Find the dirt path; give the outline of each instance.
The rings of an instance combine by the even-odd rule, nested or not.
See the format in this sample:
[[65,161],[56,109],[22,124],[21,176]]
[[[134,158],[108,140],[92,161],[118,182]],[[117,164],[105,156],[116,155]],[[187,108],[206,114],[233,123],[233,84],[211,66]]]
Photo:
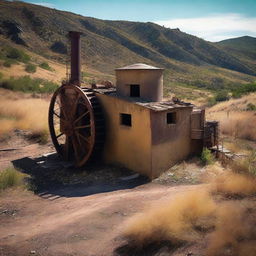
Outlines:
[[189,190],[193,190],[196,186],[188,186],[168,187],[161,185],[149,183],[132,189],[112,191],[114,192],[93,194],[88,196],[72,197],[54,197],[44,195],[44,198],[28,192],[13,191],[1,197],[1,208],[0,223],[1,227],[0,240],[0,246],[2,255],[28,255],[35,252],[36,255],[112,255],[114,248],[118,247],[122,242],[121,235],[125,221],[134,214],[142,210],[147,205],[163,199]]
[[[32,176],[39,188],[36,194],[23,190],[8,190],[0,195],[0,256],[8,256],[38,255],[43,256],[73,255],[94,256],[113,255],[115,248],[119,247],[124,242],[121,234],[126,221],[136,213],[140,212],[145,206],[186,191],[194,189],[198,186],[179,186],[175,187],[145,182],[140,176],[132,179],[121,179],[132,173],[110,167],[88,167],[94,170],[90,173],[86,170],[76,175],[71,168],[64,168],[62,162],[55,158],[41,157],[45,153],[54,151],[51,144],[43,146],[36,144],[31,144],[19,137],[14,136],[7,144],[1,145],[1,149],[16,149],[14,150],[0,151],[1,169],[15,163]],[[62,181],[63,175],[65,179],[64,183],[58,183],[60,177]],[[71,183],[66,184],[67,180]]]

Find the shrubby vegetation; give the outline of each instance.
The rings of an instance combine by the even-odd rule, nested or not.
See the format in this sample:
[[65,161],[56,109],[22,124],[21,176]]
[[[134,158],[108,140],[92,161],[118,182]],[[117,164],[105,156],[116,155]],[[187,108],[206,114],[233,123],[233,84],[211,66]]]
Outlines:
[[7,188],[19,186],[23,184],[23,175],[16,170],[17,169],[12,168],[8,168],[0,172],[0,191],[3,190],[7,189]]
[[256,81],[255,83],[243,84],[236,86],[235,87],[231,89],[232,95],[235,98],[239,98],[243,95],[253,92],[256,92]]
[[11,47],[7,47],[4,49],[5,55],[6,57],[10,59],[11,59],[25,63],[28,63],[31,59],[29,55],[28,55],[23,51],[19,49]]
[[29,63],[28,63],[25,68],[25,71],[29,73],[35,73],[37,68],[36,65]]
[[[218,91],[215,95],[215,96],[208,99],[208,106],[212,106],[218,103],[219,102],[228,100],[232,97],[233,98],[239,98],[249,93],[256,92],[256,83],[252,83],[248,84],[242,84],[234,86],[233,87],[229,89],[225,89],[219,90]],[[256,106],[253,104],[248,104],[247,109],[248,110],[255,110],[256,108]]]
[[249,111],[256,111],[256,105],[252,103],[248,103],[247,106],[246,110]]
[[210,150],[206,148],[204,148],[201,155],[201,160],[204,165],[212,164],[214,162],[214,158],[213,155],[212,155]]
[[44,62],[40,64],[39,67],[44,69],[47,70],[52,71],[53,70],[49,65],[47,62]]
[[0,87],[11,90],[16,91],[29,92],[46,93],[50,93],[55,91],[58,86],[57,84],[49,81],[37,78],[35,79],[29,77],[31,76],[22,76],[24,77],[15,78],[11,77],[10,79],[5,79],[7,80],[0,81]]
[[31,59],[29,55],[24,52],[25,51],[12,47],[8,46],[4,46],[0,51],[0,59],[4,60],[3,61],[3,66],[8,68],[12,66],[14,64],[16,64],[20,62],[24,63],[28,65]]

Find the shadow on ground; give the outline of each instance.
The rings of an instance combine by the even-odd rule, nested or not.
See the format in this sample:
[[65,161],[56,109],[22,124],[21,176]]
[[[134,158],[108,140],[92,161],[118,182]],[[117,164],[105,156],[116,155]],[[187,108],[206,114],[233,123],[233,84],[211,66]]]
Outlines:
[[147,183],[149,180],[145,177],[137,174],[125,168],[99,164],[91,163],[82,168],[75,168],[71,163],[60,160],[57,154],[47,154],[41,157],[33,158],[26,157],[12,161],[13,165],[28,175],[27,179],[29,188],[39,195],[45,198],[56,199],[59,197],[77,197],[86,196],[94,194],[134,188],[140,185]]
[[170,255],[180,247],[185,245],[186,244],[182,242],[174,244],[170,241],[164,241],[152,242],[142,246],[141,244],[136,246],[132,243],[126,243],[115,249],[115,256],[164,256],[168,256]]

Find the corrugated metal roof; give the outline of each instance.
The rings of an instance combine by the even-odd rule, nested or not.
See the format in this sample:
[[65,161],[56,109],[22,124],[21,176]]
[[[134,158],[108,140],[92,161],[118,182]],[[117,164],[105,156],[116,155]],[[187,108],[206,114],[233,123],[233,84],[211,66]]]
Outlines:
[[160,68],[152,66],[142,63],[138,63],[134,64],[127,66],[115,69],[118,70],[162,70],[162,68]]

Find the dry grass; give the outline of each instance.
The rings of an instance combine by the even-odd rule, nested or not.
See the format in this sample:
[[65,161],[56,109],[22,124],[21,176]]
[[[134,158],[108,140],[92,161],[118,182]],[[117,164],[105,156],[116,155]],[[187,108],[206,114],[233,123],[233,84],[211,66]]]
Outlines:
[[17,100],[1,99],[0,106],[0,137],[14,129],[20,129],[32,131],[32,133],[40,135],[44,135],[48,133],[48,124],[47,120],[49,103],[45,100],[39,99],[19,99]]
[[19,186],[23,184],[23,181],[24,175],[19,172],[15,169],[11,167],[8,168],[1,171],[0,172],[0,191],[11,187],[15,187]]
[[255,234],[253,234],[253,227],[251,224],[250,219],[246,214],[247,207],[236,202],[229,202],[221,204],[218,208],[216,212],[216,216],[215,229],[210,236],[208,246],[206,253],[207,256],[233,255],[242,256],[255,255],[256,249],[255,243],[253,246],[253,244],[255,241]]
[[256,193],[256,178],[250,175],[246,175],[242,174],[234,173],[230,171],[227,171],[221,175],[218,175],[212,184],[212,190],[215,192],[222,193],[230,195],[239,195],[246,196],[251,195]]
[[211,112],[225,112],[229,111],[232,112],[241,111],[245,111],[247,108],[247,104],[250,103],[256,103],[256,93],[252,93],[248,95],[246,95],[238,99],[232,99],[228,101],[224,101],[219,103],[216,105],[215,105],[208,110]]
[[134,217],[127,225],[125,236],[137,245],[144,245],[153,241],[169,240],[175,243],[183,241],[189,241],[194,239],[194,235],[193,226],[199,218],[210,216],[214,212],[216,205],[207,191],[203,190],[201,191],[196,191],[188,192],[176,197],[175,199],[165,202],[165,204],[159,205],[141,214]]
[[[166,240],[170,241],[174,248],[186,242],[197,242],[207,238],[207,245],[206,250],[203,255],[212,256],[218,256],[237,255],[235,256],[255,255],[256,248],[255,243],[256,235],[254,230],[255,214],[253,201],[245,199],[242,204],[241,201],[226,201],[226,195],[235,196],[240,195],[244,197],[256,194],[256,181],[255,177],[247,175],[234,173],[232,171],[224,170],[219,165],[215,164],[207,168],[213,168],[210,176],[211,180],[211,185],[194,191],[190,191],[179,196],[160,205],[156,205],[133,217],[128,222],[124,234],[128,241],[129,245],[141,250],[151,243],[159,243]],[[214,201],[216,193],[221,196],[222,200],[218,197],[218,201]]]
[[220,129],[223,134],[232,136],[235,138],[239,138],[251,140],[256,140],[256,115],[255,111],[245,111],[248,103],[256,103],[256,94],[254,93],[249,95],[245,96],[240,99],[235,99],[228,101],[220,103],[207,110],[207,119],[220,121]]

